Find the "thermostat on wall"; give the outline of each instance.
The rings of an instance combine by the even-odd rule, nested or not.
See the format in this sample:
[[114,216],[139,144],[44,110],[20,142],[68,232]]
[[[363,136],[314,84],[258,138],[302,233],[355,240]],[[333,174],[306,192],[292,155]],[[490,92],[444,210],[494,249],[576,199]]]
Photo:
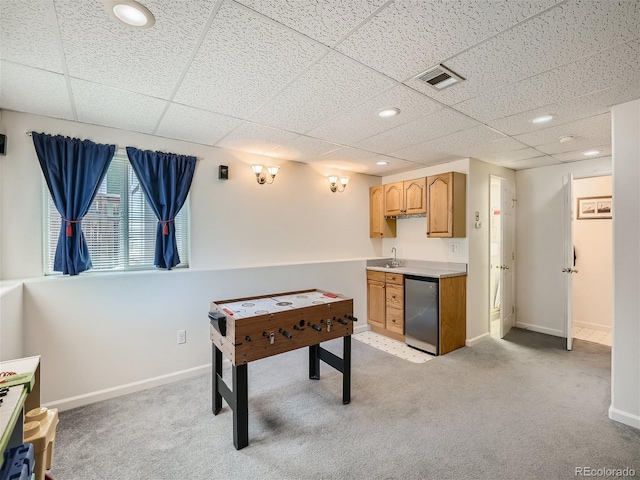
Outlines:
[[226,180],[228,179],[228,166],[224,165],[219,165],[219,179]]

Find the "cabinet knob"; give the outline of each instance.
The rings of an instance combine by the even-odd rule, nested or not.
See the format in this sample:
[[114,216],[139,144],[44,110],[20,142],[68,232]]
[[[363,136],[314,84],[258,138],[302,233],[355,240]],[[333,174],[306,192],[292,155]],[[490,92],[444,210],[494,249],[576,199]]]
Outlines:
[[396,297],[396,295],[392,295],[392,298],[395,299]]
[[397,321],[394,319],[392,319],[392,322],[394,323]]

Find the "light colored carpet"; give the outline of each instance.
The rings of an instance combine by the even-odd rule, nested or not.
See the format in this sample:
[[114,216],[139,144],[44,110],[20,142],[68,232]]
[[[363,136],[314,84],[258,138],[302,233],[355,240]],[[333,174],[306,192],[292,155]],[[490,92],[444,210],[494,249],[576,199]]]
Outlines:
[[[640,475],[640,431],[612,421],[606,416],[610,401],[610,348],[576,339],[574,352],[563,350],[563,339],[515,329],[503,340],[491,339],[421,364],[408,362],[353,340],[353,388],[351,405],[341,404],[341,375],[323,364],[321,381],[309,381],[306,348],[249,364],[249,447],[236,452],[232,443],[232,413],[226,405],[217,417],[211,414],[211,383],[209,374],[60,413],[52,475],[58,480],[343,479],[574,479],[575,467],[610,468],[632,467]],[[328,342],[328,349],[341,351],[341,342]]]

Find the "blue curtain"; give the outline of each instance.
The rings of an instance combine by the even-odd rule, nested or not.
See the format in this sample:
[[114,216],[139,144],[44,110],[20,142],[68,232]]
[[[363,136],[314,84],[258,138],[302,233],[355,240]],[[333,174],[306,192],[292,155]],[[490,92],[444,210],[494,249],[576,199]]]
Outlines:
[[183,206],[190,188],[195,169],[196,158],[191,156],[185,156],[162,152],[144,151],[131,147],[127,147],[127,153],[132,166],[139,180],[147,200],[158,219],[154,263],[157,267],[170,269],[180,263],[175,234],[175,217]]
[[32,136],[35,150],[53,201],[62,218],[61,226],[54,261],[54,270],[71,275],[76,275],[91,268],[92,263],[80,222],[89,209],[106,174],[117,146],[97,144],[90,141],[60,136],[52,136],[33,132]]

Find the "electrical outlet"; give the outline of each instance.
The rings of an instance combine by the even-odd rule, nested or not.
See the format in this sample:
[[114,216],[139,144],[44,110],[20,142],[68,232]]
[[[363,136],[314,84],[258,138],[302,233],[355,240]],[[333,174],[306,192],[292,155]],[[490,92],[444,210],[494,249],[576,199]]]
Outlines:
[[451,252],[454,253],[459,253],[460,249],[460,242],[453,242],[450,244]]
[[186,330],[179,330],[177,333],[177,342],[178,344],[182,344],[186,343]]

